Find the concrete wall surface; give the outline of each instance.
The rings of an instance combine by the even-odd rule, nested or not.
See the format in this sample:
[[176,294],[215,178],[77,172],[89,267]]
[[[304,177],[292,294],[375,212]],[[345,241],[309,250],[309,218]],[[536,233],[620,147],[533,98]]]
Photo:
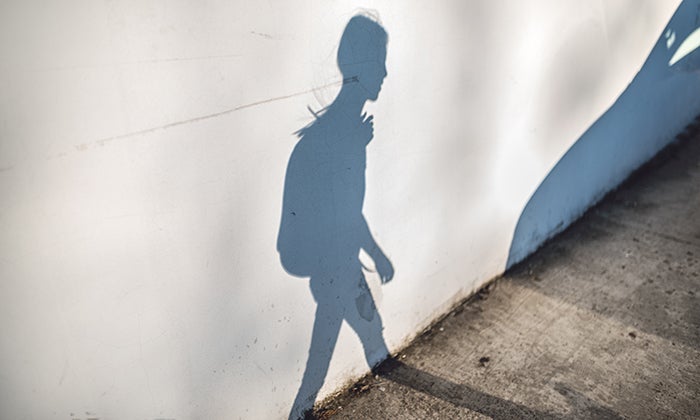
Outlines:
[[[625,0],[592,2],[491,0],[430,2],[352,1],[247,2],[241,1],[37,1],[0,3],[0,362],[0,417],[13,419],[80,418],[121,419],[284,418],[366,372],[369,363],[402,346],[447,309],[505,270],[516,225],[529,199],[562,156],[614,105],[659,42],[671,52],[697,22],[698,2],[683,2],[687,22],[669,47],[666,26],[681,1]],[[661,116],[651,127],[655,141],[643,142],[625,171],[657,151],[700,108],[697,72],[670,71],[648,87],[658,92],[642,111]],[[284,242],[280,229],[297,204],[312,214],[307,242]],[[359,12],[382,22],[348,36],[350,62],[342,76],[335,58],[346,25]],[[283,266],[278,251],[308,248],[321,264],[305,274]],[[598,165],[588,201],[621,179],[613,158]],[[328,371],[320,360],[306,360],[315,323],[316,344],[333,354]],[[352,150],[331,149],[327,142],[348,132],[366,142]],[[331,288],[323,277],[362,280],[352,296]],[[558,209],[561,220],[572,219],[583,204]],[[553,228],[549,225],[522,247],[532,249]],[[362,247],[361,264],[339,260]],[[367,114],[346,119],[352,102]],[[314,197],[309,184],[333,191]],[[388,36],[385,59],[381,37],[381,27]],[[294,133],[312,123],[300,140]],[[368,318],[376,330],[362,330]],[[336,201],[346,199],[354,213]],[[318,396],[313,387],[326,380]],[[342,86],[349,101],[339,101]]]

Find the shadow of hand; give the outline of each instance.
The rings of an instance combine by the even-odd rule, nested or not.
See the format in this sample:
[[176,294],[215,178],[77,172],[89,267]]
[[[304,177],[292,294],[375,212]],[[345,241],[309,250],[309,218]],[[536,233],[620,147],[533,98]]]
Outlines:
[[358,138],[362,139],[365,145],[369,143],[373,138],[374,134],[373,123],[373,115],[367,116],[366,111],[362,116],[362,122],[358,129]]
[[376,270],[380,277],[382,284],[385,284],[392,280],[394,275],[394,268],[392,264],[385,254],[380,252],[374,259]]

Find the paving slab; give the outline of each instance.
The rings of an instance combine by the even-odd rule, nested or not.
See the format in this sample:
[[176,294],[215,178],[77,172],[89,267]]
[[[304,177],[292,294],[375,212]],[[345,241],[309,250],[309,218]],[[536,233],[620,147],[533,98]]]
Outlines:
[[700,135],[696,133],[666,150],[554,240],[461,305],[405,349],[341,395],[327,401],[311,416],[327,419],[354,419],[615,418],[700,418]]

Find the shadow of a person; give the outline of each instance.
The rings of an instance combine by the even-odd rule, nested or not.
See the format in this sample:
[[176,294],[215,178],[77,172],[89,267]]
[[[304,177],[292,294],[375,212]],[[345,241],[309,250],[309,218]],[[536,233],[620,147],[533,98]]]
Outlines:
[[383,284],[390,281],[395,273],[392,264],[373,238],[362,212],[365,190],[366,147],[373,137],[373,117],[362,113],[365,102],[377,100],[383,81],[387,74],[385,64],[388,34],[373,17],[356,14],[348,23],[340,40],[337,62],[344,79],[343,86],[334,101],[309,125],[298,132],[300,138],[289,159],[285,180],[282,214],[277,246],[283,266],[288,273],[301,277],[310,277],[310,287],[317,306],[308,358],[301,385],[289,415],[290,419],[301,418],[312,407],[326,376],[342,322],[346,320],[360,338],[368,365],[373,368],[389,354],[382,333],[382,322],[366,282],[359,254],[362,248],[372,259]]

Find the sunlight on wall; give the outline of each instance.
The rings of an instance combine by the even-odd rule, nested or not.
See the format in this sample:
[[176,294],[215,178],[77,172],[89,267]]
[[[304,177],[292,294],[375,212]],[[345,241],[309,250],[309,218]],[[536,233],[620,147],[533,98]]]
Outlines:
[[[669,61],[668,65],[672,66],[696,50],[700,45],[700,27],[694,31],[686,38],[681,43],[676,51]],[[675,36],[675,32],[669,39],[670,46],[669,44],[666,45],[670,48],[673,43],[673,39]]]

